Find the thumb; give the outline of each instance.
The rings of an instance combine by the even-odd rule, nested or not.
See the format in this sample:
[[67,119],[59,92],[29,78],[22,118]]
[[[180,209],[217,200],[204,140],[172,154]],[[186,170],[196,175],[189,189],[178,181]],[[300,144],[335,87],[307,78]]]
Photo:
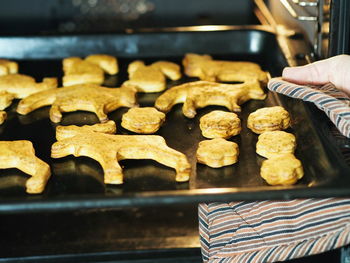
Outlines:
[[287,67],[283,70],[282,77],[284,80],[299,84],[320,85],[328,83],[330,81],[329,78],[330,71],[333,63],[331,59],[328,59],[316,62],[304,66],[294,67]]

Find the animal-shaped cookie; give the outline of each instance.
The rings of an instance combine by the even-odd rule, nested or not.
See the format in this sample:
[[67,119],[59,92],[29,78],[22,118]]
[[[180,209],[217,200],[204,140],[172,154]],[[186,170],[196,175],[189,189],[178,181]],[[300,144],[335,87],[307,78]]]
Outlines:
[[196,108],[202,108],[211,105],[217,105],[226,107],[229,111],[239,112],[241,109],[239,105],[251,99],[264,100],[266,95],[257,82],[248,82],[241,84],[227,84],[204,81],[197,81],[193,82],[190,82],[170,88],[157,98],[154,106],[161,111],[167,112],[176,104],[183,103],[183,107],[182,110],[184,115],[189,118],[193,118],[196,114]]
[[18,64],[16,62],[4,59],[0,59],[0,76],[11,74],[15,74],[18,73]]
[[[181,182],[188,181],[190,176],[191,168],[189,163],[185,155],[167,146],[163,137],[155,135],[114,135],[97,132],[75,126],[67,126],[59,128],[61,134],[65,129],[65,138],[57,137],[59,140],[52,145],[51,154],[52,158],[61,158],[69,155],[80,156],[86,156],[94,159],[100,163],[104,171],[104,182],[107,184],[123,184],[123,176],[122,169],[118,162],[125,159],[152,159],[164,165],[174,168],[176,171],[176,181]],[[70,133],[70,137],[66,136]]]
[[291,122],[289,114],[283,107],[279,106],[275,106],[273,107],[269,107],[261,108],[250,114],[247,121],[247,127],[257,134],[260,134],[267,131],[283,130],[288,128]]
[[282,131],[268,131],[259,135],[257,144],[256,145],[256,152],[260,155],[267,158],[271,158],[279,155],[288,153],[293,154],[295,150],[296,146],[296,140],[293,134]]
[[238,145],[236,143],[220,138],[209,140],[205,140],[200,142],[196,153],[196,156],[199,163],[202,163],[214,168],[218,168],[224,166],[230,165],[236,163],[238,159],[239,151]]
[[86,61],[99,66],[101,68],[108,74],[110,75],[114,75],[118,73],[119,69],[118,64],[116,57],[108,55],[102,54],[94,54],[86,57],[85,60]]
[[132,108],[128,110],[129,111],[122,115],[122,119],[121,126],[126,129],[132,131],[136,133],[146,134],[150,134],[154,133],[158,130],[165,120],[165,114],[152,107],[143,107],[141,108]]
[[7,91],[0,91],[0,110],[4,110],[5,109],[9,106],[10,106],[12,102],[15,97],[14,94],[6,92]]
[[227,139],[240,133],[241,129],[241,121],[235,113],[216,110],[204,115],[200,119],[200,128],[204,137],[209,138],[222,138]]
[[107,134],[115,134],[117,131],[116,125],[114,121],[110,120],[108,122],[91,125],[78,126],[74,125],[64,126],[57,126],[56,129],[56,139],[59,141],[68,138],[72,137],[72,133],[75,132],[95,132]]
[[[36,83],[34,78],[26,75],[16,74],[10,74],[6,75],[0,76],[0,110],[3,110],[12,104],[13,99],[19,99],[24,98],[32,94],[42,91],[57,88],[57,78],[44,78],[42,83]],[[6,114],[2,114],[2,123],[6,118]]]
[[302,164],[293,154],[281,154],[264,161],[263,161],[260,172],[262,177],[268,184],[273,185],[290,185],[295,184],[298,180],[302,178],[304,174]]
[[19,74],[10,74],[8,75],[0,76],[0,94],[4,94],[7,93],[12,94],[13,98],[20,99],[27,97],[32,94],[47,90],[51,90],[57,88],[57,78],[44,78],[42,83],[37,83],[33,77],[25,75]]
[[22,140],[17,141],[0,141],[0,169],[16,168],[27,174],[32,176],[26,182],[26,189],[27,193],[34,194],[42,193],[44,189],[51,174],[49,165],[35,156],[35,151],[33,146],[30,141]]
[[3,122],[4,124],[4,120],[5,121],[7,117],[7,113],[4,111],[0,111],[0,126]]
[[181,78],[180,67],[176,64],[171,62],[163,61],[159,61],[154,63],[150,65],[145,65],[143,61],[138,60],[131,63],[128,68],[129,80],[123,83],[123,85],[132,85],[137,87],[138,91],[145,92],[158,92],[163,91],[166,87],[166,76],[172,80],[177,80]]
[[255,63],[249,62],[239,62],[231,61],[213,60],[212,56],[206,55],[201,55],[190,53],[184,57],[183,62],[184,69],[187,76],[200,78],[201,80],[212,81],[225,81],[230,82],[237,81],[242,82],[255,80],[261,82],[266,85],[267,82],[267,76],[266,72],[262,71],[259,65]]
[[75,85],[52,90],[45,91],[34,94],[20,101],[18,105],[17,112],[21,114],[25,115],[38,108],[49,105],[52,105],[50,111],[50,118],[52,122],[60,122],[62,117],[62,112],[71,112],[80,110],[94,112],[101,122],[106,122],[108,119],[107,113],[111,112],[121,107],[131,107],[136,106],[136,89],[132,87],[110,88],[103,87],[93,84],[81,84],[79,85]]
[[96,84],[102,84],[104,81],[104,72],[112,75],[118,73],[118,66],[116,57],[107,55],[97,54],[95,55],[91,55],[83,59],[76,57],[71,57],[63,59],[63,68],[64,74],[62,82],[63,82],[63,86],[69,86],[79,84],[89,83]]

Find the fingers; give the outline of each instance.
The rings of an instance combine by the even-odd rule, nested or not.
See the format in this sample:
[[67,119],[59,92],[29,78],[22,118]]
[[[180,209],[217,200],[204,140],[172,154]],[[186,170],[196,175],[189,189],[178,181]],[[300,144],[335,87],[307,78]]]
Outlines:
[[329,58],[325,60],[319,61],[314,63],[303,66],[297,67],[288,67],[283,70],[282,77],[283,79],[294,83],[301,84],[320,85],[325,84],[329,82],[330,69],[333,63]]
[[349,71],[350,67],[350,56],[346,55],[340,55],[331,58],[315,62],[311,64],[299,67],[290,68],[288,67],[283,70],[282,77],[285,80],[298,84],[321,85],[331,82],[334,86],[350,95],[350,75]]

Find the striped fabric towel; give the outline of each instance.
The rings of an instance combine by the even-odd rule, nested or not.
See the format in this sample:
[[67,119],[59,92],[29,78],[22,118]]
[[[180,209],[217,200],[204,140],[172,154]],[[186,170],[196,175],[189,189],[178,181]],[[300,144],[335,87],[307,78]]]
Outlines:
[[[199,230],[203,262],[222,262],[243,263],[247,262],[258,263],[283,261],[295,258],[316,254],[340,247],[350,243],[350,199],[330,198],[326,199],[303,199],[279,201],[236,202],[199,204]],[[335,88],[332,84],[314,87],[291,84],[278,78],[273,78],[268,85],[269,89],[291,97],[298,98],[315,103],[317,107],[324,111],[335,124],[344,136],[350,137],[350,100],[348,96]]]
[[265,201],[199,204],[199,228],[203,262],[222,262],[243,263],[247,262],[258,263],[283,261],[291,259],[319,253],[340,247],[350,242],[350,199],[342,199],[330,198],[326,199],[302,199],[283,201]]
[[272,78],[268,84],[268,88],[273,91],[283,94],[290,97],[302,99],[305,101],[312,102],[320,109],[325,112],[330,119],[338,128],[341,133],[346,137],[350,138],[350,98],[346,94],[334,87],[331,83],[321,86],[306,86],[293,84],[289,82],[284,81],[280,78]]

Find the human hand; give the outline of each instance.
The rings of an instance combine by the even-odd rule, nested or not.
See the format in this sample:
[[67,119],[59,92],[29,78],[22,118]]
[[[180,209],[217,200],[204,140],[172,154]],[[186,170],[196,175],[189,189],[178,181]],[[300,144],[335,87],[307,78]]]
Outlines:
[[334,57],[327,59],[315,62],[304,66],[296,67],[287,67],[283,70],[282,77],[284,80],[303,85],[309,84],[310,85],[323,85],[330,82],[336,87],[341,90],[350,95],[350,55],[339,55]]

